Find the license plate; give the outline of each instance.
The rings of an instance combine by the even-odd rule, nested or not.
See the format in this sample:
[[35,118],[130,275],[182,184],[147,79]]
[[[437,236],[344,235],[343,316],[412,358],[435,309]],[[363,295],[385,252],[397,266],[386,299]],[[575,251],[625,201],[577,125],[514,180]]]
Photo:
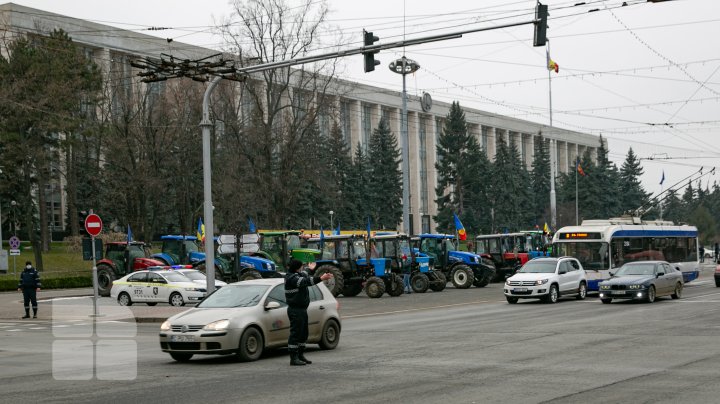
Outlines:
[[626,294],[626,291],[612,291],[612,294],[617,295],[622,295]]
[[526,288],[517,288],[513,289],[513,292],[527,292],[528,289]]
[[194,342],[195,340],[194,336],[177,335],[174,335],[170,336],[170,341],[173,342]]

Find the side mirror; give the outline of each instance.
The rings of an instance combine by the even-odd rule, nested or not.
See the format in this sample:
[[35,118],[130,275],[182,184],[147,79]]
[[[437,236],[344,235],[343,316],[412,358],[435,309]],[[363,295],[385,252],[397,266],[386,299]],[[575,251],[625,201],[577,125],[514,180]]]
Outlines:
[[562,275],[567,273],[568,272],[564,269],[559,269],[558,272],[559,275]]
[[614,273],[613,272],[609,272],[609,276],[612,277],[614,276]]
[[656,276],[656,278],[658,278],[665,275],[664,273],[657,273]]
[[266,302],[265,308],[264,306],[265,310],[272,310],[280,308],[282,306],[276,301],[271,301],[267,303]]

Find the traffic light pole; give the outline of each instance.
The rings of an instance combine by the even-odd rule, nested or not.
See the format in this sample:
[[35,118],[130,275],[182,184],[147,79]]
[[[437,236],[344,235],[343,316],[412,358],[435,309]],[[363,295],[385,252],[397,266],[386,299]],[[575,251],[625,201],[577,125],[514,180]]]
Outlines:
[[409,165],[409,149],[408,126],[407,96],[406,89],[406,75],[405,71],[406,59],[404,55],[402,59],[403,63],[402,84],[403,82],[402,99],[402,123],[401,127],[402,145],[402,167],[403,189],[402,197],[403,211],[403,229],[406,235],[411,235],[410,231],[411,227],[409,217],[409,200],[410,196]]

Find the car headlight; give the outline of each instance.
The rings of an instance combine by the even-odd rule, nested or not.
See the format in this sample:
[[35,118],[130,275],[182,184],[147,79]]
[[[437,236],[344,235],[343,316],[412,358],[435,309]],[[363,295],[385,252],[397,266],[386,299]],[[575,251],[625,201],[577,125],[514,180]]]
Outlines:
[[220,320],[210,323],[203,327],[203,330],[219,331],[227,329],[229,325],[229,320],[225,319],[224,320]]
[[605,290],[609,290],[611,288],[610,285],[600,285],[600,289]]
[[534,283],[537,285],[542,285],[548,283],[549,279],[541,279],[543,280],[538,280]]
[[635,285],[629,285],[629,289],[638,289],[642,288],[642,285],[638,284],[633,284]]
[[510,286],[510,279],[508,278],[507,280],[506,278],[505,285]]
[[171,329],[171,325],[169,321],[165,321],[161,324],[160,329],[162,331],[168,331]]

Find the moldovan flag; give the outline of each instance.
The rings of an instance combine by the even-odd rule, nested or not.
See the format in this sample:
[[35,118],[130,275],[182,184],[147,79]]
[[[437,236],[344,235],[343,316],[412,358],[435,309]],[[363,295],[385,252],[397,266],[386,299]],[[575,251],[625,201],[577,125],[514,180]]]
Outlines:
[[584,171],[580,164],[580,160],[581,159],[577,158],[576,163],[576,169],[578,173],[582,176],[586,176],[587,175]]
[[661,179],[659,185],[663,185],[665,179],[664,170],[663,170]]
[[553,70],[557,73],[559,73],[559,64],[557,64],[554,60],[550,59],[549,58],[548,66],[548,70],[553,71]]
[[454,212],[454,220],[456,231],[458,234],[459,240],[464,241],[467,237],[465,229],[457,215]]
[[544,233],[548,234],[550,233],[549,228],[547,223],[545,221],[543,229]]
[[197,230],[197,237],[199,241],[204,242],[205,236],[205,227],[203,223],[201,218],[199,218]]

